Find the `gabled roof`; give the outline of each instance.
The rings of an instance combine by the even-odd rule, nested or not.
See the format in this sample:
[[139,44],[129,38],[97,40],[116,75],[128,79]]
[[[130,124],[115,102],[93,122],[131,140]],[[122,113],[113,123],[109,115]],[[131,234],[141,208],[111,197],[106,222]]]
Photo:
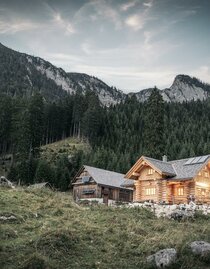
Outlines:
[[173,166],[168,162],[166,162],[159,160],[155,159],[144,156],[143,158],[153,165],[158,170],[163,174],[165,174],[170,176],[174,176],[176,175],[176,171],[175,173]]
[[178,160],[170,161],[167,163],[171,164],[176,174],[176,176],[172,178],[175,179],[183,179],[194,178],[197,174],[210,160],[210,155],[207,155],[203,156],[199,156],[194,158],[194,159],[200,157],[206,157],[205,161],[201,163],[187,164],[186,164],[191,158],[184,159]]
[[[200,156],[192,158],[188,158],[179,160],[175,160],[166,162],[148,157],[144,156],[141,157],[128,172],[126,175],[128,178],[128,174],[131,174],[132,171],[140,165],[142,161],[146,161],[146,163],[151,165],[154,169],[158,171],[158,172],[168,176],[170,181],[170,179],[177,180],[181,179],[181,180],[194,178],[197,174],[202,168],[204,166],[210,161],[210,155],[206,155],[204,156]],[[199,160],[204,160],[202,161],[198,162],[200,161]],[[197,159],[198,161],[196,162]]]
[[119,173],[98,168],[93,167],[85,165],[82,167],[87,171],[97,184],[120,188],[126,188],[123,186],[121,186],[124,182],[125,181],[124,174]]

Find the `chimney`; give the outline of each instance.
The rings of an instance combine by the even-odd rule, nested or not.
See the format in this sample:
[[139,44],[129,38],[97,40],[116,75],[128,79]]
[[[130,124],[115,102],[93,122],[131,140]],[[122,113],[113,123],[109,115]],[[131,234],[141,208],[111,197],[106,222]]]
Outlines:
[[162,156],[162,161],[165,162],[169,161],[167,160],[167,156],[165,155]]

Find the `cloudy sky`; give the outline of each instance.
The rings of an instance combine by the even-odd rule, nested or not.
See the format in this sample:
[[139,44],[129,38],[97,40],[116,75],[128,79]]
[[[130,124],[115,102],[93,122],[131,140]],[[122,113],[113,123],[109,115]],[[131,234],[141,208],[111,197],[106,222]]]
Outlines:
[[46,59],[55,65],[69,72],[81,72],[96,76],[107,83],[125,91],[137,91],[155,85],[160,88],[169,87],[176,74],[188,74],[210,83],[210,0],[0,0],[0,42],[13,49]]

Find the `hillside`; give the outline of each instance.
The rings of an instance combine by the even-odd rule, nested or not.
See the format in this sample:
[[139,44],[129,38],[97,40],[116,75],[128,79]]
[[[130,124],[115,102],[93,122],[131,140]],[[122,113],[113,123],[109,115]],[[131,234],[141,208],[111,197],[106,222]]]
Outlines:
[[56,67],[49,62],[43,59],[15,51],[4,46],[0,42],[0,93],[5,93],[11,96],[18,96],[22,97],[29,96],[35,91],[40,91],[47,101],[55,101],[66,96],[69,94],[81,93],[85,94],[89,90],[95,93],[99,98],[102,104],[107,106],[117,103],[124,98],[124,94],[115,88],[109,86],[97,78],[81,73],[67,73],[61,68]]
[[[1,269],[23,268],[44,269],[58,268],[91,269],[95,268],[102,269],[112,268],[131,269],[146,269],[145,259],[148,255],[166,247],[175,247],[178,252],[178,259],[176,264],[172,268],[193,269],[206,269],[210,267],[208,262],[192,256],[187,246],[188,243],[194,240],[210,240],[210,229],[208,217],[197,217],[194,221],[178,222],[162,219],[157,219],[149,212],[144,209],[135,208],[131,209],[121,208],[109,208],[105,206],[95,206],[87,207],[75,204],[72,200],[70,193],[54,193],[49,190],[10,189],[0,188],[1,224],[0,241]],[[11,216],[9,220],[4,220],[3,216],[7,217]]]
[[66,155],[70,158],[69,159],[73,157],[78,151],[82,151],[87,152],[91,150],[90,145],[86,142],[79,140],[81,139],[75,138],[66,138],[68,139],[60,140],[60,141],[48,144],[41,147],[41,158],[47,160],[51,163],[55,162],[58,159],[64,155],[65,157]]
[[[69,94],[81,93],[84,94],[88,91],[95,93],[98,97],[101,103],[106,106],[114,105],[125,100],[126,96],[136,96],[138,101],[142,102],[146,101],[151,94],[152,88],[147,89],[141,89],[139,92],[126,94],[119,90],[106,84],[98,78],[82,73],[66,72],[61,68],[55,66],[46,60],[23,53],[15,51],[6,47],[0,43],[0,93],[5,93],[8,95],[18,97],[30,97],[35,91],[39,91],[47,101],[57,101],[63,98]],[[210,85],[202,82],[198,79],[187,75],[177,75],[174,80],[170,88],[163,89],[159,90],[165,102],[179,102],[195,100],[206,100],[210,95]]]

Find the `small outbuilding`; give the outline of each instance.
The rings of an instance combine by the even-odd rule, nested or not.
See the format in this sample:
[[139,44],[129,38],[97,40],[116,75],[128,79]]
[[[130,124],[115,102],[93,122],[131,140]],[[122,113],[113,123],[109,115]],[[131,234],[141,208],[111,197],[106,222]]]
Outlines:
[[[106,170],[84,165],[78,172],[74,178],[72,183],[73,187],[73,196],[75,200],[82,200],[80,199],[89,200],[97,200],[106,204],[116,201],[129,202],[133,201],[133,189],[124,185],[125,182],[128,182],[124,179],[125,175],[120,173],[115,172]],[[128,181],[133,182],[133,179]]]

